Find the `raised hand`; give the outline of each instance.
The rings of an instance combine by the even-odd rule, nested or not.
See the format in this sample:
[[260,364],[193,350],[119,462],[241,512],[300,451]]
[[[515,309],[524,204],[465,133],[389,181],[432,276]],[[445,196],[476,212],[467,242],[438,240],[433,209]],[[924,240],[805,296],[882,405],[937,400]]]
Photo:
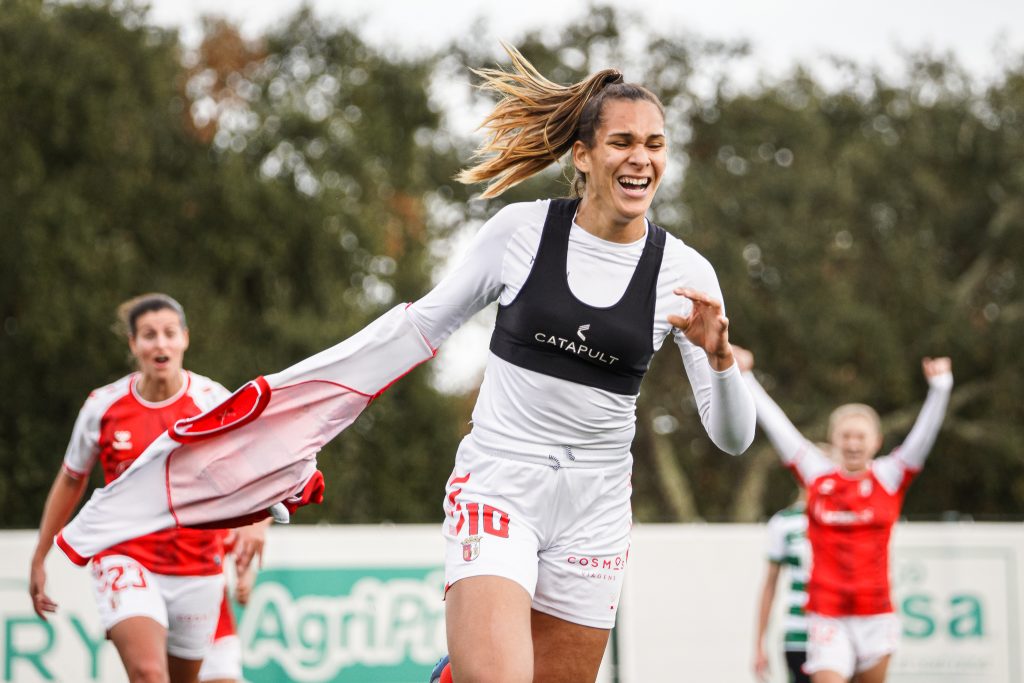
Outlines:
[[741,372],[750,372],[754,366],[754,356],[752,352],[744,348],[734,344],[732,344],[733,355],[738,367]]
[[682,331],[689,341],[705,351],[712,367],[719,371],[727,369],[734,363],[732,349],[728,340],[728,318],[724,315],[721,302],[702,292],[687,288],[677,288],[673,292],[690,300],[692,304],[689,314],[685,317],[677,315],[668,315],[668,322]]
[[932,358],[926,357],[922,359],[922,367],[925,378],[928,379],[943,374],[952,373],[952,363],[950,357],[944,357]]

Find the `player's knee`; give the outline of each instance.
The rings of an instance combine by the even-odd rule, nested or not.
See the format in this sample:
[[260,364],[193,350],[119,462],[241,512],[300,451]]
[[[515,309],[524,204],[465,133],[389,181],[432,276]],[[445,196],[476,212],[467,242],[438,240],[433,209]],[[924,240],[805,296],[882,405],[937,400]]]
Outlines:
[[128,676],[130,683],[169,683],[169,676],[165,666],[162,662],[149,660],[150,661],[137,661],[126,665]]
[[453,683],[531,683],[533,678],[533,671],[532,662],[513,661],[507,659],[503,661],[476,657],[469,660],[453,663],[451,670]]

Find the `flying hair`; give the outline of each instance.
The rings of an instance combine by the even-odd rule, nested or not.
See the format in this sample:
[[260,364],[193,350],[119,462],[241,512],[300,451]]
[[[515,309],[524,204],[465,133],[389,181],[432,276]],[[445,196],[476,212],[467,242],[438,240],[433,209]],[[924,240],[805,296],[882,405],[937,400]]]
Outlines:
[[[489,183],[481,197],[493,198],[558,161],[579,139],[589,146],[593,144],[593,131],[599,121],[602,102],[593,102],[605,90],[625,88],[624,92],[611,95],[616,98],[650,100],[663,110],[657,98],[644,88],[623,83],[623,75],[618,69],[604,69],[573,85],[563,86],[548,80],[513,46],[502,41],[502,46],[511,59],[512,70],[490,69],[471,70],[483,80],[478,88],[500,94],[499,102],[479,127],[488,132],[488,137],[476,151],[475,157],[479,162],[457,174],[456,179],[464,184]],[[581,129],[581,123],[587,119],[585,110],[595,110],[589,130]]]

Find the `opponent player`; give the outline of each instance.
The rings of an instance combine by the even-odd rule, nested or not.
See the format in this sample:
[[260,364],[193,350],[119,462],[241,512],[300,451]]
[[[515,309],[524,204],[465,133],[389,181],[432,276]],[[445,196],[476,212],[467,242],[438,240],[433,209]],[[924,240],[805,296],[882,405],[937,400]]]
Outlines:
[[899,640],[900,624],[891,604],[888,566],[890,532],[898,517],[909,484],[922,467],[940,428],[953,384],[950,358],[924,358],[921,365],[929,386],[928,396],[906,441],[889,455],[875,458],[883,443],[879,418],[872,408],[858,403],[841,406],[830,415],[828,436],[839,465],[828,458],[793,426],[752,375],[753,355],[747,350],[733,346],[735,357],[756,399],[758,420],[785,464],[808,490],[807,517],[813,560],[808,590],[808,653],[804,669],[815,683],[838,683],[851,680],[856,674],[858,683],[882,683]]
[[[183,369],[183,357],[190,341],[184,312],[178,302],[164,294],[146,294],[121,304],[118,315],[139,370],[90,394],[78,417],[63,463],[44,505],[38,544],[31,563],[30,593],[35,611],[44,619],[58,607],[47,595],[44,561],[57,531],[66,523],[85,492],[90,470],[99,461],[107,484],[119,476],[147,446],[177,420],[199,414],[223,400],[229,393],[217,382]],[[193,683],[212,638],[224,585],[222,570],[223,548],[221,531],[173,529],[146,535],[118,545],[96,556],[92,564],[94,593],[104,628],[116,647],[132,683],[169,680],[175,683]]]
[[805,610],[807,597],[806,589],[811,559],[810,545],[807,539],[806,490],[801,488],[797,501],[772,516],[767,525],[768,543],[768,558],[767,569],[758,603],[753,666],[758,681],[768,681],[768,655],[763,645],[780,577],[785,573],[785,586],[782,593],[785,610],[784,625],[784,654],[791,683],[810,683],[810,678],[802,669],[806,656],[807,627]]
[[652,356],[670,334],[681,353],[701,419],[712,441],[727,453],[741,453],[752,441],[755,422],[752,400],[733,361],[719,285],[713,267],[698,253],[645,217],[665,172],[668,158],[663,106],[655,95],[609,68],[569,87],[547,81],[515,50],[509,47],[513,71],[482,70],[485,87],[503,96],[484,124],[493,134],[480,150],[484,160],[460,174],[463,182],[493,181],[483,196],[491,198],[569,154],[576,173],[573,198],[507,205],[481,228],[465,258],[435,289],[408,308],[410,318],[434,349],[477,310],[494,300],[500,303],[483,382],[474,410],[472,432],[461,443],[446,494],[446,621],[451,670],[436,672],[459,683],[553,681],[568,683],[594,681],[616,614],[629,549],[631,476],[636,399]]

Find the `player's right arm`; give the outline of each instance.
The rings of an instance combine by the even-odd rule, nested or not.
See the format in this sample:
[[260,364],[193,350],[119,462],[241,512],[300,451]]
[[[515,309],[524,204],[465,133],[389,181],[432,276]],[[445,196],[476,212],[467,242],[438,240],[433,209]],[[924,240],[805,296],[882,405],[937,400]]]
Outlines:
[[86,477],[75,477],[63,468],[57,474],[46,500],[40,525],[38,542],[31,561],[29,590],[35,612],[45,620],[45,613],[56,612],[57,605],[45,592],[46,584],[45,559],[56,534],[67,522],[83,496],[88,482]]
[[53,539],[69,520],[83,497],[88,483],[88,474],[98,458],[100,420],[109,400],[105,398],[98,400],[94,393],[86,401],[76,420],[71,439],[61,468],[55,478],[43,508],[37,544],[31,560],[29,590],[35,612],[44,620],[46,613],[56,612],[57,605],[46,593],[45,559],[53,543]]
[[753,667],[756,678],[760,681],[767,681],[769,677],[769,664],[764,642],[777,589],[778,581],[786,554],[786,534],[783,524],[783,518],[779,513],[772,516],[767,525],[767,569],[759,600],[755,636]]
[[409,317],[435,350],[459,327],[476,313],[500,296],[505,283],[505,262],[510,242],[524,222],[547,210],[547,204],[537,202],[508,205],[484,224],[474,237],[467,252],[430,292],[409,306],[408,311]]

